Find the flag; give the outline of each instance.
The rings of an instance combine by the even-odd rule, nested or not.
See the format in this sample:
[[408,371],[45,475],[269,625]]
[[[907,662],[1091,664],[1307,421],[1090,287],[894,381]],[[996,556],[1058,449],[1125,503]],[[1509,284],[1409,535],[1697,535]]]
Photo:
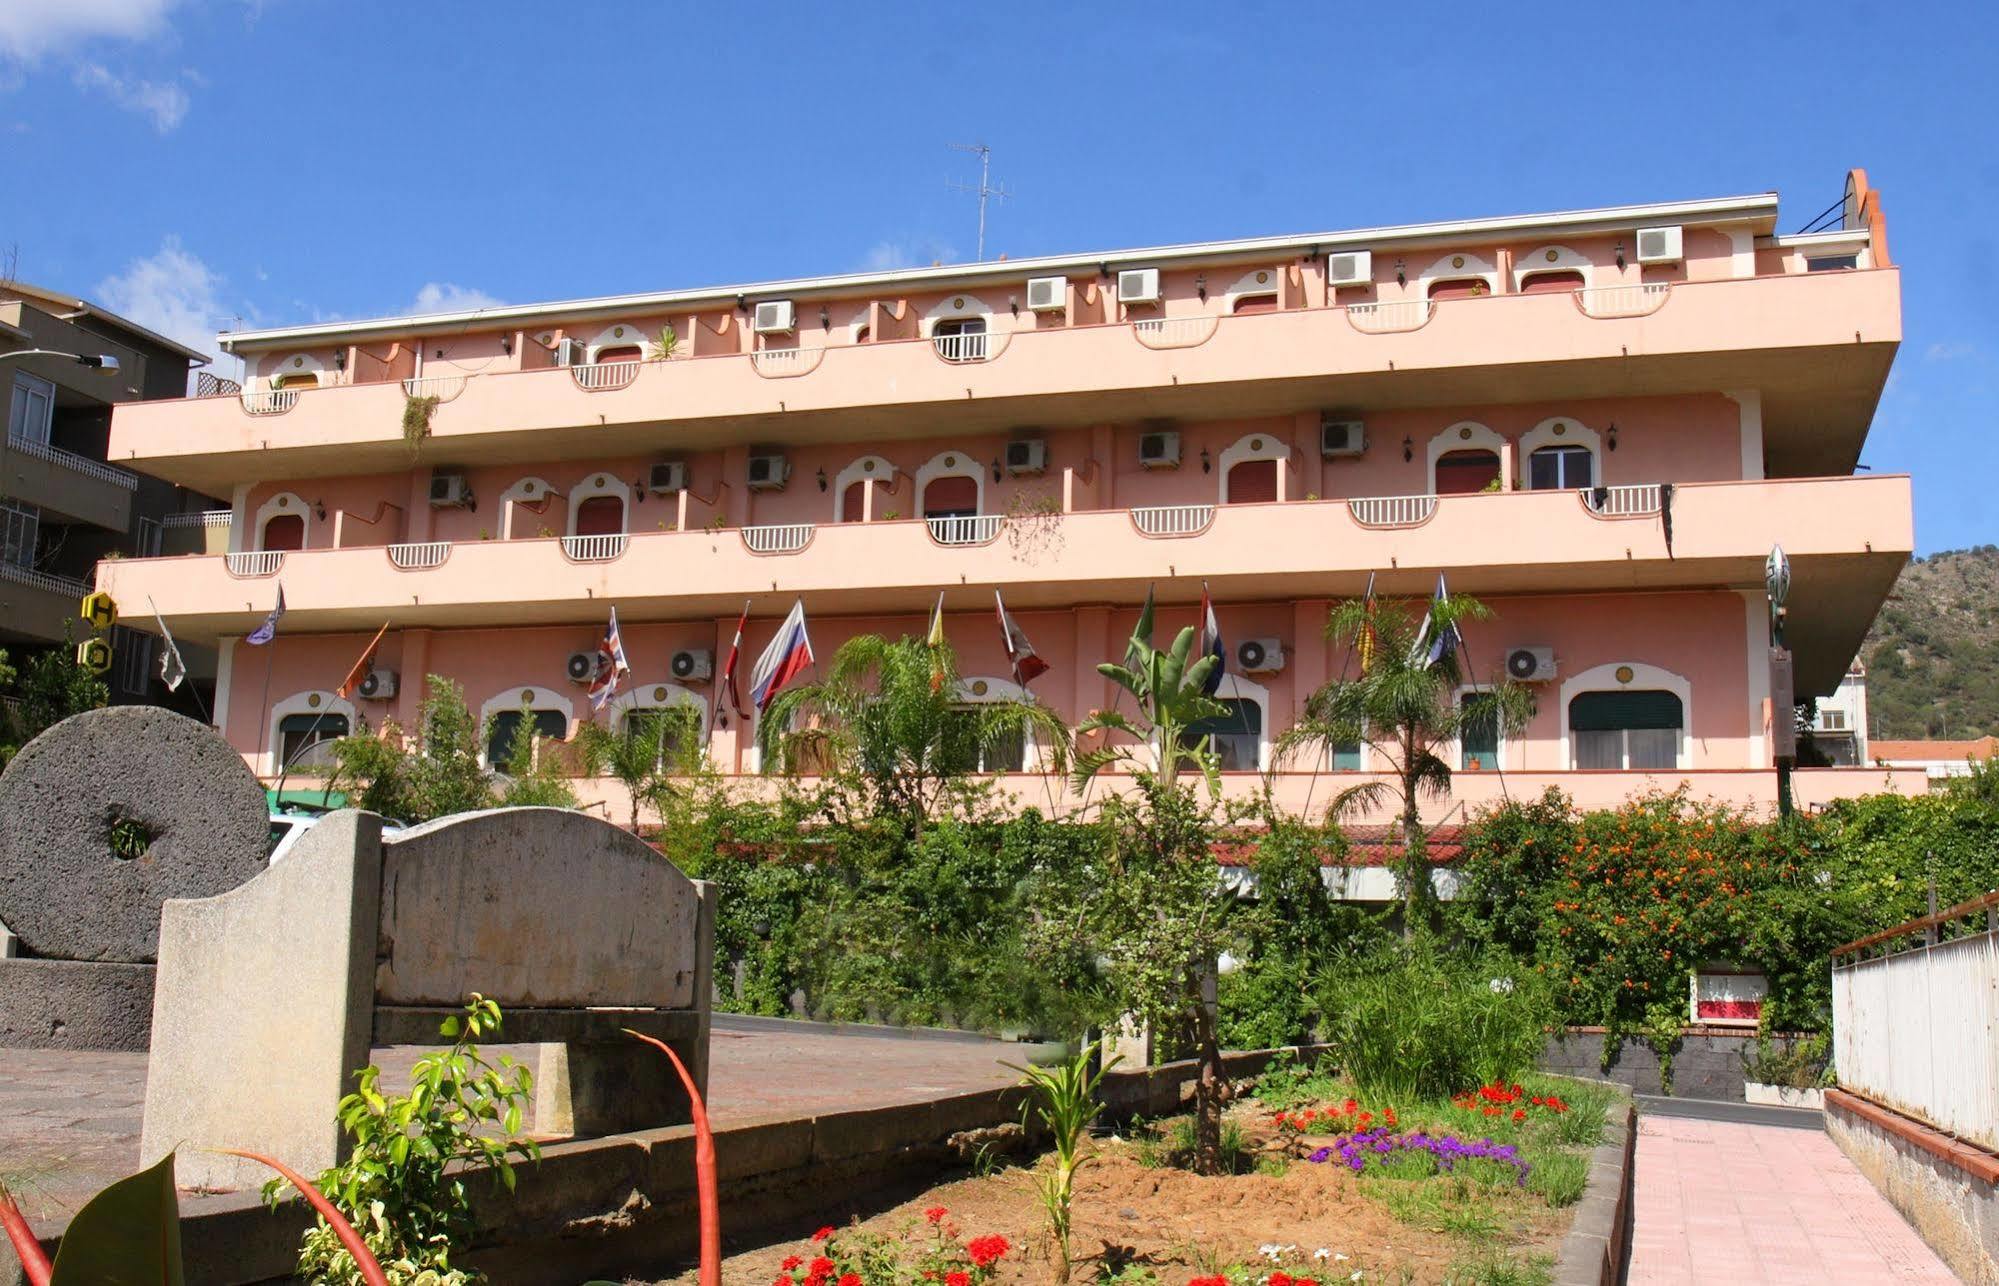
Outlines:
[[165,643],[159,670],[159,677],[169,692],[176,691],[187,675],[187,669],[173,637],[152,599],[148,595],[148,605],[153,609]]
[[277,588],[276,603],[271,611],[257,628],[243,640],[247,645],[259,646],[270,643],[276,635],[278,624],[286,611],[283,591],[281,581]]
[[390,624],[386,622],[368,644],[336,691],[336,696],[343,700],[349,698],[364,680],[371,668],[380,644]]
[[933,693],[942,689],[944,670],[942,650],[945,644],[944,623],[944,593],[940,591],[933,614],[926,642],[932,652],[932,677],[931,684]]
[[614,606],[606,630],[598,646],[595,673],[587,690],[592,712],[600,711],[616,691],[620,679],[631,673],[622,644]]
[[1151,643],[1155,608],[1154,599],[1154,587],[1149,585],[1146,599],[1128,645],[1125,660],[1126,668],[1135,672],[1139,670],[1143,663],[1142,647],[1149,647]]
[[1011,664],[1014,681],[1024,687],[1037,677],[1049,669],[1048,663],[1039,658],[1024,632],[1007,613],[1000,594],[996,588],[995,599],[1004,648]]
[[723,684],[731,705],[739,718],[748,718],[747,712],[743,708],[737,680],[737,672],[744,631],[746,627],[751,603],[746,599],[724,667]]
[[771,699],[814,661],[801,599],[798,599],[755,665],[751,675],[751,701],[760,713],[766,709]]
[[1426,668],[1433,667],[1456,650],[1462,641],[1454,624],[1433,630],[1433,621],[1438,605],[1448,598],[1444,575],[1440,572],[1438,582],[1430,605],[1416,635],[1409,657],[1410,664]]
[[1224,676],[1226,661],[1226,649],[1220,633],[1218,622],[1206,583],[1204,581],[1201,605],[1200,638],[1197,650],[1202,654],[1214,657],[1215,663],[1203,685],[1203,694],[1212,697],[1218,692]]
[[1375,573],[1371,571],[1363,597],[1363,621],[1357,641],[1357,650],[1361,674],[1367,674],[1372,665],[1378,645],[1378,640],[1374,624],[1375,602]]

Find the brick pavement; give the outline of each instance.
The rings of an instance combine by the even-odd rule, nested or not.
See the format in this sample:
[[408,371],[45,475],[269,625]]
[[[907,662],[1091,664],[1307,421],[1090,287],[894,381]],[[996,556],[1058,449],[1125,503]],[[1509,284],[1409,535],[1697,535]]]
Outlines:
[[1822,1131],[1658,1115],[1641,1115],[1637,1148],[1629,1286],[1706,1286],[1713,1283],[1778,1286],[1876,1286],[1881,1283],[1956,1283],[1958,1279]]
[[[1019,1076],[1001,1063],[1020,1061],[1013,1047],[996,1041],[915,1039],[801,1023],[776,1024],[718,1016],[711,1040],[710,1102],[716,1122],[777,1113],[807,1115],[829,1110],[917,1101],[1015,1082]],[[73,1211],[100,1187],[136,1168],[144,1092],[145,1054],[0,1049],[0,1169],[33,1221]],[[402,1088],[412,1062],[427,1051],[419,1046],[375,1050],[387,1087]],[[488,1051],[531,1061],[532,1046],[497,1046]]]

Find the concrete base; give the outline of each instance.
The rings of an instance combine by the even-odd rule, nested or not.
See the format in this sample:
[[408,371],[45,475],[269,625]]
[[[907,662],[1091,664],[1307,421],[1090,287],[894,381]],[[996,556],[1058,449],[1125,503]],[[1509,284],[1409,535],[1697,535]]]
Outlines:
[[144,1051],[149,1047],[156,969],[151,965],[0,957],[0,1048]]
[[[691,1105],[679,1078],[666,1057],[653,1048],[626,1037],[617,1043],[547,1043],[540,1045],[535,1081],[535,1120],[537,1133],[602,1136],[690,1122]],[[689,1042],[668,1041],[692,1071],[696,1052]]]
[[1819,1088],[1797,1088],[1753,1082],[1746,1082],[1744,1088],[1745,1102],[1752,1104],[1818,1110],[1823,1108],[1823,1090]]
[[1951,1269],[1968,1283],[1999,1283],[1999,1186],[1999,1158],[1854,1096],[1835,1091],[1827,1095],[1824,1121],[1827,1134]]

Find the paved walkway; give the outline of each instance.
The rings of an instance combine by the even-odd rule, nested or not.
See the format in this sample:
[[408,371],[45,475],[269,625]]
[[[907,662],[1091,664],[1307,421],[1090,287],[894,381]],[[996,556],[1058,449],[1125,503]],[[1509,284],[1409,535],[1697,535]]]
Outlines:
[[1628,1286],[1706,1286],[1713,1283],[1819,1286],[1873,1286],[1883,1283],[1957,1283],[1956,1277],[1822,1131],[1681,1116],[1641,1114],[1637,1144],[1633,1232]]
[[[1022,1061],[1016,1046],[972,1037],[922,1038],[903,1033],[779,1020],[744,1019],[717,1014],[712,1032],[709,1100],[716,1123],[774,1114],[807,1115],[830,1110],[914,1102],[1018,1082],[1019,1074],[1001,1063]],[[0,1049],[0,1171],[33,1221],[73,1211],[97,1189],[137,1168],[146,1061],[145,1054]],[[404,1046],[373,1051],[387,1088],[406,1088],[409,1066],[428,1049]],[[495,1046],[486,1051],[490,1058],[503,1051],[533,1063],[532,1046]]]

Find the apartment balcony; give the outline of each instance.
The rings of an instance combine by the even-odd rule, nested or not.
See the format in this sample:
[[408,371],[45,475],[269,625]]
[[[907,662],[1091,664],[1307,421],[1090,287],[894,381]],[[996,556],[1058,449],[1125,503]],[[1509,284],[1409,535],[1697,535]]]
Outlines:
[[404,471],[411,457],[401,429],[405,396],[437,396],[425,460],[504,463],[692,449],[739,443],[883,440],[934,435],[941,415],[963,432],[1000,431],[1026,422],[1051,427],[1171,417],[1194,419],[1276,415],[1325,405],[1369,408],[1660,394],[1743,387],[1763,390],[1764,445],[1773,475],[1825,475],[1851,471],[1900,335],[1898,272],[1882,269],[1431,301],[1398,301],[1231,316],[1150,317],[1119,324],[952,335],[859,344],[349,384],[121,406],[114,415],[111,456],[178,483],[217,494],[244,478]]
[[1372,572],[1384,594],[1427,594],[1442,570],[1455,590],[1485,595],[1758,586],[1770,547],[1782,544],[1795,569],[1788,634],[1800,657],[1800,683],[1836,683],[1913,545],[1908,478],[1869,475],[1841,478],[1525,492],[1074,512],[1052,519],[1053,531],[1014,541],[1005,515],[817,526],[809,524],[528,540],[449,542],[115,561],[99,565],[99,585],[121,602],[156,602],[177,633],[204,640],[248,632],[268,610],[279,578],[286,582],[288,632],[374,629],[387,619],[405,627],[597,622],[609,603],[631,620],[716,618],[740,611],[744,596],[805,594],[817,610],[853,614],[922,612],[942,586],[983,607],[996,586],[1017,609],[1138,600],[1156,583],[1162,601],[1193,601],[1204,580],[1222,600],[1333,598],[1357,593]]
[[0,561],[0,639],[23,639],[44,643],[63,643],[68,636],[67,629],[77,618],[81,598],[90,592],[90,587],[82,582]]
[[0,495],[41,508],[45,513],[123,533],[130,528],[131,505],[139,480],[132,473],[49,444],[8,434],[0,448]]

